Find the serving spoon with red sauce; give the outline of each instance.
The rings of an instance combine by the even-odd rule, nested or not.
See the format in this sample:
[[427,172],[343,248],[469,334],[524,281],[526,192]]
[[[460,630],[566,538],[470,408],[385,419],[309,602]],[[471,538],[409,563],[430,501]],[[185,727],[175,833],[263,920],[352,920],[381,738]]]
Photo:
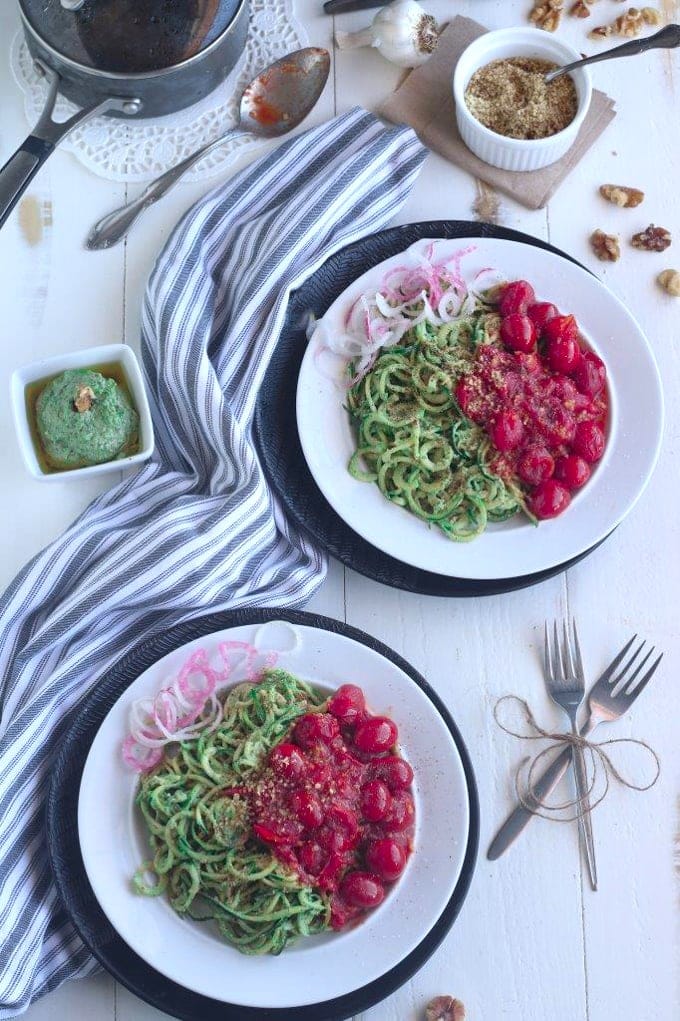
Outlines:
[[234,127],[195,152],[151,183],[138,198],[104,217],[92,229],[86,241],[86,247],[91,250],[107,249],[123,239],[139,216],[173,187],[187,170],[213,149],[235,134],[246,133],[265,138],[276,138],[286,134],[298,126],[312,110],[320,96],[326,83],[330,67],[330,56],[327,50],[315,47],[308,47],[293,52],[270,65],[249,83],[242,94],[237,123]]

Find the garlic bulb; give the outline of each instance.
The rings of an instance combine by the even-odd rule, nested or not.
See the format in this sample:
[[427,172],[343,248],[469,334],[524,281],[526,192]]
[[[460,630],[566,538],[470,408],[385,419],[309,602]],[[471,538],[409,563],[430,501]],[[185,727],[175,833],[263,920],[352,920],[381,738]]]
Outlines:
[[433,16],[426,13],[416,0],[395,0],[377,12],[371,26],[361,31],[349,33],[338,30],[336,34],[336,43],[340,49],[370,46],[377,48],[384,58],[401,67],[410,68],[424,63],[435,49],[438,41],[437,25]]

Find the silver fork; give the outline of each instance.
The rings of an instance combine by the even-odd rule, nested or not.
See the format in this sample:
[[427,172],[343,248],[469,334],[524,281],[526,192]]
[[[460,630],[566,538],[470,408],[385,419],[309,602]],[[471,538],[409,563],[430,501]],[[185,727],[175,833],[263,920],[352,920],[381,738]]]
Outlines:
[[[577,716],[585,696],[585,679],[580,647],[575,621],[572,621],[573,642],[570,637],[566,621],[563,621],[563,640],[561,645],[556,620],[553,624],[553,640],[551,644],[547,621],[545,625],[544,652],[544,676],[548,692],[554,702],[564,710],[569,718],[573,735],[578,735]],[[580,746],[572,745],[572,752],[577,798],[576,806],[582,850],[586,859],[592,889],[597,891],[597,873],[584,753]]]
[[[649,668],[640,676],[654,651],[653,646],[640,661],[640,655],[646,643],[643,641],[623,663],[637,638],[635,634],[626,644],[597,680],[588,695],[588,710],[585,722],[578,733],[587,737],[601,722],[614,722],[628,711],[649,682],[663,657],[663,653],[659,654]],[[487,859],[492,860],[499,858],[535,816],[531,809],[538,809],[550,795],[566,771],[571,760],[571,748],[565,748],[534,784],[525,805],[519,804],[502,825],[487,851]]]

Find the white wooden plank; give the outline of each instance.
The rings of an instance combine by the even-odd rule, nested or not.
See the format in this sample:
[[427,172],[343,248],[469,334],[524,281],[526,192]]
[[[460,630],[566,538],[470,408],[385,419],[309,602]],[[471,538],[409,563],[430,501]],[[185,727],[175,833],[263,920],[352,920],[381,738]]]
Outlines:
[[95,976],[80,980],[66,982],[57,990],[33,1004],[22,1016],[27,1021],[71,1021],[76,1017],[94,1021],[115,1021],[115,999],[114,980],[103,971]]

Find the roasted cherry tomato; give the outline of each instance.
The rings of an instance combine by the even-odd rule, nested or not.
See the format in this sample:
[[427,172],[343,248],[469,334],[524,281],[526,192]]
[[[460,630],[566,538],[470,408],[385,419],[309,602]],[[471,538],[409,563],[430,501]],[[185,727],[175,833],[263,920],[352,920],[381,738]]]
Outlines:
[[556,306],[549,302],[535,302],[527,308],[526,313],[533,322],[539,336],[541,336],[548,321],[559,314]]
[[600,358],[593,352],[585,352],[578,366],[574,372],[573,377],[581,393],[592,399],[596,397],[604,388],[606,381],[606,367]]
[[361,808],[363,817],[369,821],[374,822],[380,821],[386,817],[392,808],[392,796],[388,787],[382,780],[375,779],[368,782],[361,787]]
[[272,749],[269,758],[270,766],[277,775],[289,780],[297,780],[303,777],[307,770],[307,761],[302,751],[298,746],[288,742],[283,742]]
[[293,738],[302,748],[309,749],[318,744],[329,744],[339,733],[339,725],[335,717],[325,713],[309,713],[302,716],[297,720],[293,729]]
[[507,316],[517,312],[525,313],[528,307],[535,302],[535,293],[533,287],[527,281],[519,280],[507,284],[501,292],[498,303],[498,311],[503,316]]
[[354,742],[357,748],[369,754],[378,754],[389,750],[397,741],[398,731],[394,722],[386,717],[375,716],[364,721],[355,729]]
[[563,340],[567,338],[578,340],[579,332],[577,321],[573,315],[558,315],[547,321],[543,330],[543,335],[548,343],[554,340]]
[[605,444],[605,439],[603,430],[597,423],[591,420],[586,420],[577,425],[572,443],[573,451],[589,463],[597,462],[603,455]]
[[553,371],[568,375],[576,370],[582,358],[582,353],[577,338],[566,335],[559,337],[555,337],[547,341],[546,352],[546,360]]
[[521,313],[514,313],[507,316],[501,321],[500,332],[501,339],[507,348],[514,351],[528,353],[534,350],[537,336],[535,326],[529,317]]
[[328,705],[328,712],[338,719],[344,724],[349,725],[355,724],[365,714],[365,699],[362,691],[358,686],[350,684],[343,684],[329,700]]
[[340,893],[348,903],[354,906],[364,908],[372,908],[381,903],[385,895],[385,890],[378,876],[371,873],[355,871],[347,874],[343,880],[340,889]]
[[546,519],[555,517],[562,513],[568,506],[571,499],[569,491],[563,484],[552,479],[548,479],[538,485],[530,495],[527,502],[530,510],[538,519]]
[[490,429],[490,434],[492,441],[498,450],[505,453],[515,449],[522,443],[525,431],[522,421],[518,413],[511,409],[500,411],[496,417]]
[[366,863],[372,871],[385,881],[394,881],[400,876],[404,869],[407,859],[407,853],[404,847],[389,837],[370,842],[366,850]]
[[591,469],[588,463],[580,456],[573,454],[572,455],[564,456],[557,458],[555,465],[555,477],[558,481],[563,482],[568,489],[575,490],[583,486],[589,480],[591,473]]
[[537,485],[552,476],[555,465],[553,457],[545,447],[539,444],[530,444],[521,454],[517,464],[518,475],[523,482],[533,486]]

